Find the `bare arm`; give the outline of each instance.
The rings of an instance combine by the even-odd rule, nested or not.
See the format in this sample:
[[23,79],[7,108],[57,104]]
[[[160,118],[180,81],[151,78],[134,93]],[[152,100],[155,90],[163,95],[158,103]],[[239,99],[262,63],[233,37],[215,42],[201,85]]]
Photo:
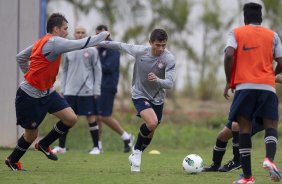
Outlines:
[[282,57],[278,57],[280,58],[276,58],[275,60],[277,63],[277,65],[275,69],[275,75],[277,75],[281,73],[282,71]]
[[230,89],[230,85],[232,72],[234,61],[234,55],[235,49],[231,47],[227,47],[225,51],[224,61],[224,65],[226,78],[226,84],[224,92],[224,96],[227,100],[229,98],[228,91]]

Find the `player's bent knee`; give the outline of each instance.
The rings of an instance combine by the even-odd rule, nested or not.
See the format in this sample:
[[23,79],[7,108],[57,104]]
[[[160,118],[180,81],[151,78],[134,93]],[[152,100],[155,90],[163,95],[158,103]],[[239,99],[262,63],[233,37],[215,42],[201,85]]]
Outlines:
[[71,127],[74,126],[78,119],[78,118],[75,114],[69,117],[67,118],[69,119],[63,120],[63,123]]
[[156,129],[158,125],[158,124],[157,120],[156,122],[148,123],[147,126],[150,131],[152,131]]
[[38,135],[37,133],[26,133],[24,134],[24,138],[27,142],[31,143],[36,140],[36,139]]
[[228,142],[228,140],[232,137],[232,133],[230,130],[230,133],[226,131],[222,131],[224,130],[220,131],[217,137],[217,139],[218,139],[224,142]]
[[77,122],[78,118],[76,115],[75,116],[74,115],[70,121],[71,124],[73,125]]

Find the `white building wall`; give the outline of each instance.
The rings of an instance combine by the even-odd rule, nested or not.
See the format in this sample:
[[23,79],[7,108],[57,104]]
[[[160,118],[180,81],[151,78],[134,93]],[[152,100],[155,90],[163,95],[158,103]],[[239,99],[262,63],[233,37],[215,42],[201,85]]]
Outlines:
[[0,28],[1,32],[0,37],[0,53],[1,57],[0,64],[0,131],[0,147],[7,147],[14,146],[17,140],[22,133],[22,129],[16,126],[15,99],[16,91],[20,82],[22,79],[22,74],[18,68],[15,57],[17,53],[37,40],[39,36],[39,25],[40,21],[39,17],[40,13],[40,0],[0,0]]

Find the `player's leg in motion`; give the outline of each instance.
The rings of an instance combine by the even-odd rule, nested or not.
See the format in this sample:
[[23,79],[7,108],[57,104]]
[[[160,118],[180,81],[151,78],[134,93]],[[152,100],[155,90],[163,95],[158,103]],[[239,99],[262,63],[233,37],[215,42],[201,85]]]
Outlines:
[[[213,163],[208,167],[204,168],[203,172],[211,172],[218,171],[218,170],[221,165],[222,159],[225,153],[228,141],[232,136],[232,132],[230,128],[224,127],[219,133],[217,137],[216,143],[213,149],[213,159],[212,157]],[[231,126],[230,127],[231,129]]]
[[52,160],[56,160],[58,159],[56,155],[51,151],[50,146],[52,143],[68,131],[76,122],[77,121],[77,117],[72,108],[68,107],[64,109],[56,112],[52,114],[54,115],[60,119],[62,120],[60,121],[54,125],[53,129],[41,140],[35,145],[36,149],[37,149],[45,154],[47,157],[48,158]]
[[20,170],[24,170],[19,160],[25,153],[30,146],[37,137],[38,133],[38,129],[31,130],[27,129],[26,128],[24,133],[19,139],[16,146],[13,151],[8,157],[5,161],[5,163],[11,170],[15,171]]
[[232,122],[232,141],[233,155],[233,159],[229,161],[218,169],[219,172],[226,172],[233,171],[233,170],[241,168],[240,156],[239,149],[239,126],[237,122]]
[[263,168],[269,171],[270,176],[271,180],[278,181],[282,180],[281,179],[281,175],[279,171],[273,161],[276,153],[276,148],[278,141],[278,134],[277,130],[278,122],[273,120],[265,119],[262,121],[264,122],[265,132],[265,136],[264,140],[266,147],[266,156],[263,163]]
[[251,150],[252,146],[251,137],[252,124],[251,121],[239,115],[238,114],[237,119],[240,127],[239,142],[239,149],[241,160],[242,167],[243,173],[243,177],[240,178],[236,181],[233,183],[241,183],[245,182],[245,183],[249,182],[250,183],[254,183],[254,179],[252,175],[251,162]]
[[[59,145],[54,147],[54,149],[52,149],[52,152],[55,154],[59,153],[63,154],[66,153],[67,149],[66,148],[66,140],[68,133],[68,129],[59,139]],[[61,122],[61,120],[58,122],[56,123],[59,123]]]
[[148,146],[148,141],[144,141],[147,140],[145,139],[150,137],[150,139],[153,138],[149,135],[156,129],[158,124],[158,120],[157,116],[155,112],[152,108],[148,108],[146,109],[141,111],[140,114],[141,118],[145,121],[140,127],[140,128],[136,143],[134,147],[134,149],[132,153],[129,157],[129,160],[131,164],[131,171],[136,172],[140,172],[142,150],[144,150],[143,144],[146,143]]
[[[25,128],[25,132],[23,136],[19,139],[16,147],[12,153],[5,162],[12,170],[22,170],[21,164],[19,162],[20,159],[24,154],[28,148],[36,138],[38,133],[38,127],[48,111],[53,112],[56,110],[60,109],[64,109],[58,112],[60,116],[61,111],[68,112],[68,105],[59,95],[55,92],[51,94],[47,97],[37,98],[33,98],[28,95],[22,90],[19,88],[17,92],[16,103],[16,107],[17,123]],[[43,142],[35,145],[36,148],[45,154],[48,158],[53,160],[57,160],[57,157],[51,151],[49,147],[50,144],[62,134],[56,134],[50,137],[50,133],[44,138],[46,144]],[[64,127],[69,127],[61,123],[57,123],[52,131],[54,132],[55,130],[60,132],[64,131]],[[63,117],[62,115],[62,119],[69,120]],[[58,103],[50,103],[54,101]],[[49,141],[51,141],[49,145]]]

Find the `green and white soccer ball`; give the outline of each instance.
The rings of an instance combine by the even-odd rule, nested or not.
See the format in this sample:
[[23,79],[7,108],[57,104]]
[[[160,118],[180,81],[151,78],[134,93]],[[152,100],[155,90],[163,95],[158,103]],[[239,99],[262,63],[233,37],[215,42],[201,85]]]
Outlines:
[[200,173],[203,169],[203,160],[199,155],[195,154],[190,154],[188,155],[187,155],[184,159],[182,163],[183,169],[186,172],[190,174],[195,174]]

